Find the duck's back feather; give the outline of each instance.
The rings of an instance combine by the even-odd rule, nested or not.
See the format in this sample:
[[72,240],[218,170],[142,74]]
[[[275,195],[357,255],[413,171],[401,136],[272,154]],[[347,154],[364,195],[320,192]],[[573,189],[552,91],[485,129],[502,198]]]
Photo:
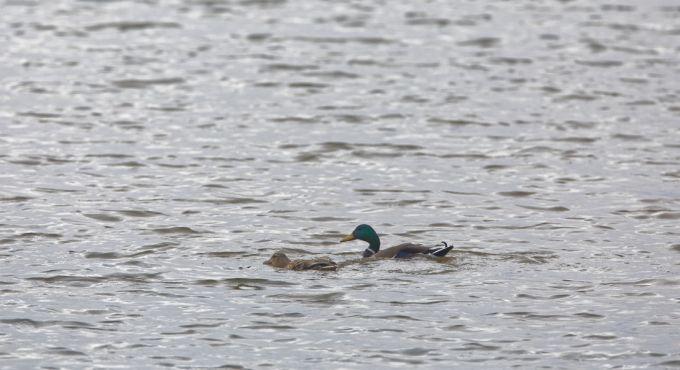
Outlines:
[[418,244],[408,243],[405,243],[385,249],[378,252],[372,256],[379,258],[409,258],[416,254],[427,254],[439,257],[445,256],[454,246],[446,246],[448,245],[433,247],[429,247]]
[[304,260],[300,259],[291,261],[288,267],[289,269],[298,271],[303,270],[313,270],[332,271],[337,269],[337,264],[329,258],[324,257],[314,259]]

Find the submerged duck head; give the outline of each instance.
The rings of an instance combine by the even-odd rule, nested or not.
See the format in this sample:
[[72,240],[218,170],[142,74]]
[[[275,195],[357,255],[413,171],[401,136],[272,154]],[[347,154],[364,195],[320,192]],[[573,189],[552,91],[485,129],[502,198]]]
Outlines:
[[288,266],[289,265],[291,261],[283,252],[279,251],[277,251],[272,255],[270,259],[264,262],[264,264],[270,265],[274,267],[284,268]]
[[375,231],[370,225],[365,224],[361,224],[356,227],[352,233],[342,238],[341,242],[351,241],[356,239],[364,241],[370,244],[365,254],[365,256],[374,254],[378,252],[380,248],[380,240],[377,233]]

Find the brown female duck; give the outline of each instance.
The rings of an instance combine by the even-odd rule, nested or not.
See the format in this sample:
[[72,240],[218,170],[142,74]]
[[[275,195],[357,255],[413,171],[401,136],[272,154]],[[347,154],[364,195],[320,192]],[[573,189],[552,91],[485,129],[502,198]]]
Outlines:
[[297,271],[308,270],[331,271],[335,271],[337,268],[337,264],[328,257],[322,257],[311,259],[302,259],[290,260],[282,251],[277,251],[272,255],[270,259],[264,262],[265,264],[280,268],[285,268]]

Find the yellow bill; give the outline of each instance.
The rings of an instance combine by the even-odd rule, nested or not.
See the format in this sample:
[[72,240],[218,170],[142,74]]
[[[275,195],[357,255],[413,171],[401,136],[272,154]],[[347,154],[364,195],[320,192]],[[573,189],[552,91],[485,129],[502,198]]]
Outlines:
[[354,235],[350,234],[351,235],[348,235],[344,237],[340,240],[340,242],[344,242],[348,241],[355,240],[355,239]]

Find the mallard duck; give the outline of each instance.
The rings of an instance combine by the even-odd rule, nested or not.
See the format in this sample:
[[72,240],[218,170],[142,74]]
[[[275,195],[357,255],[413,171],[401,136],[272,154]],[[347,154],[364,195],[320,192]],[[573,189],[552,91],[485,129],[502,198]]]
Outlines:
[[417,244],[409,243],[405,243],[382,250],[380,250],[380,240],[378,235],[372,227],[365,224],[361,224],[355,228],[352,233],[342,238],[340,242],[344,242],[357,239],[370,243],[363,253],[363,257],[392,258],[409,258],[417,254],[421,254],[430,255],[438,257],[444,257],[453,247],[444,242],[437,246],[433,247],[429,247]]
[[337,269],[337,264],[328,257],[321,257],[307,260],[303,259],[291,260],[281,251],[277,251],[272,255],[270,259],[264,262],[265,264],[280,268],[285,268],[296,271],[307,270],[334,271]]

